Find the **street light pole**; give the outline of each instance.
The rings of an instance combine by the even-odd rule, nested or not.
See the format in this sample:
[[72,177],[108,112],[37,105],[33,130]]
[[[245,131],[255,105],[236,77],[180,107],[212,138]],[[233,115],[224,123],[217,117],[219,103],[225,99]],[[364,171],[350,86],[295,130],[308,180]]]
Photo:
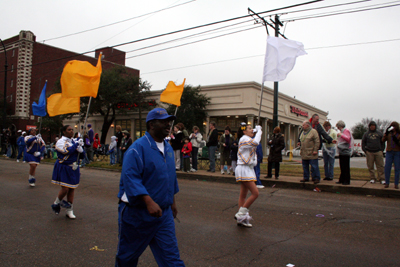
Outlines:
[[6,125],[6,105],[7,87],[7,73],[8,65],[6,49],[4,44],[2,40],[0,38],[0,41],[3,47],[5,55],[5,70],[4,87],[4,91],[3,108],[3,118],[1,130],[2,138],[1,142],[5,141],[2,139],[4,139],[3,130]]

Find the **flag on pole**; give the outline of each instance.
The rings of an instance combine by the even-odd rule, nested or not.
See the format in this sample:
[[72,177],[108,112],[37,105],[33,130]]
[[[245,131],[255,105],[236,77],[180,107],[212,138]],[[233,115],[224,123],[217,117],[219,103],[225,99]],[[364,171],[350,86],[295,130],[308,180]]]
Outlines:
[[91,97],[97,98],[98,88],[99,90],[100,77],[102,72],[101,59],[101,53],[98,59],[97,67],[95,67],[87,61],[82,61],[74,60],[67,62],[63,70],[61,78],[62,94],[64,98]]
[[169,81],[169,82],[165,90],[161,93],[160,97],[160,101],[166,103],[172,104],[178,106],[182,105],[181,104],[181,97],[184,89],[184,85],[186,80],[185,78],[183,82],[181,85],[176,85],[173,81]]
[[270,36],[268,36],[267,41],[267,45],[265,57],[263,76],[263,81],[274,81],[278,82],[286,79],[287,74],[292,70],[296,62],[296,57],[307,54],[304,48],[304,46],[301,42]]
[[80,98],[63,98],[61,93],[57,93],[59,94],[54,94],[50,96],[47,100],[47,112],[48,112],[50,117],[51,117],[63,114],[75,113],[79,113],[80,111]]
[[41,93],[38,103],[34,102],[33,102],[32,106],[32,110],[33,114],[34,115],[38,116],[43,117],[47,115],[46,110],[46,93],[47,81],[46,81]]

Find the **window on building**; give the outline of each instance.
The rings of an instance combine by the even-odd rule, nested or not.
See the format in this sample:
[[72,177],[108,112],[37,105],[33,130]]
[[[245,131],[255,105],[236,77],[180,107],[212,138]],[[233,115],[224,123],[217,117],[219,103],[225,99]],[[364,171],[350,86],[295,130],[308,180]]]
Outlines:
[[11,82],[10,87],[13,87],[13,79],[11,79]]
[[13,63],[11,66],[11,72],[13,72]]
[[12,52],[12,57],[14,57],[15,53],[15,49],[13,49]]
[[[116,120],[114,124],[115,125],[120,125],[122,131],[127,130],[125,131],[131,132],[131,121],[129,120]],[[115,128],[117,127],[114,127],[114,135],[115,133]]]

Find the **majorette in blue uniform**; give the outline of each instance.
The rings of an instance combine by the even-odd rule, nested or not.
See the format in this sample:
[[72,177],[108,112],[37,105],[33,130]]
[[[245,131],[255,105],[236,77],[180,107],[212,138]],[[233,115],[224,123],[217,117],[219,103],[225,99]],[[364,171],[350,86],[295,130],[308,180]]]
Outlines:
[[57,141],[56,145],[57,159],[54,168],[52,178],[52,183],[58,185],[74,189],[78,187],[80,180],[80,175],[78,158],[80,154],[84,157],[84,152],[83,148],[79,145],[79,142],[69,138],[62,136],[62,138]]
[[39,163],[40,165],[41,155],[45,148],[45,144],[43,140],[40,135],[36,136],[36,129],[30,129],[28,132],[28,136],[25,137],[26,149],[26,155],[25,159],[30,165],[29,176],[28,181],[31,187],[34,187],[36,182],[35,175],[36,168]]
[[25,137],[26,149],[26,161],[30,164],[40,164],[41,156],[41,155],[45,148],[45,144],[43,140],[40,136],[29,135]]

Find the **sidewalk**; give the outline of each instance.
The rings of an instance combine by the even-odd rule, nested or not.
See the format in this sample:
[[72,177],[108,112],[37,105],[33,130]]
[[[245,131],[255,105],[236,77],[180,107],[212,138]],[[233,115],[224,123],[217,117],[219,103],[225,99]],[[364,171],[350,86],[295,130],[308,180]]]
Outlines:
[[[384,185],[378,183],[372,184],[368,181],[352,180],[350,185],[346,185],[336,184],[337,180],[327,181],[322,180],[319,184],[314,185],[313,182],[301,183],[300,181],[303,177],[287,176],[280,176],[277,181],[275,178],[269,179],[262,178],[266,175],[261,173],[261,182],[265,187],[282,188],[303,189],[312,191],[317,188],[322,192],[328,192],[342,194],[354,194],[370,196],[400,198],[400,189],[394,189],[394,185],[392,182],[389,188],[384,188]],[[235,177],[231,174],[229,175],[225,174],[223,175],[219,172],[211,173],[204,170],[199,170],[194,173],[185,173],[181,171],[177,171],[177,177],[181,179],[199,180],[226,183],[236,183]]]

